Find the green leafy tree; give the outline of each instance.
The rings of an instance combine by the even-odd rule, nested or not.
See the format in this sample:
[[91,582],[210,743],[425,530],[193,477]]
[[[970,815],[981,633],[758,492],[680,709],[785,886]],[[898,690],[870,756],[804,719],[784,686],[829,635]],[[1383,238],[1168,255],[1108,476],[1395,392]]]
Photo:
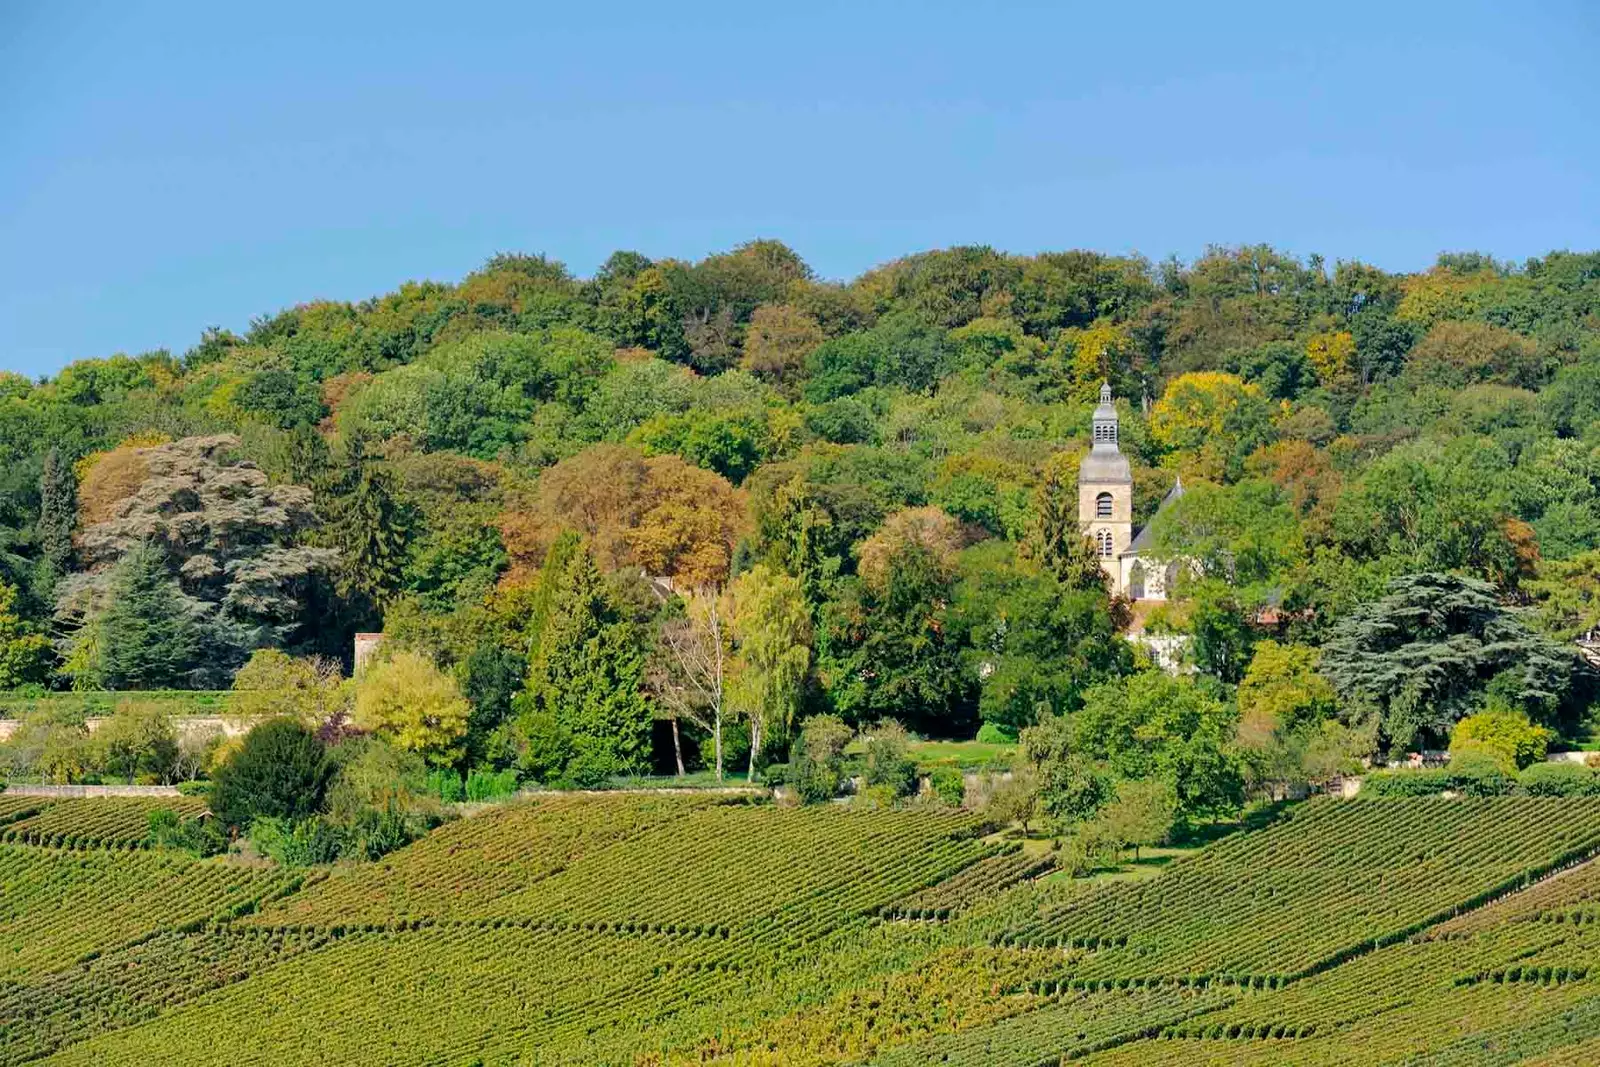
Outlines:
[[1082,822],[1090,818],[1114,795],[1115,779],[1103,762],[1095,760],[1077,747],[1070,722],[1065,716],[1045,716],[1036,724],[1022,731],[1019,740],[1028,765],[1040,809],[1059,826]]
[[1503,449],[1479,438],[1461,438],[1442,446],[1427,440],[1398,447],[1368,467],[1359,482],[1340,496],[1334,511],[1335,536],[1347,554],[1358,559],[1392,558],[1399,567],[1412,572],[1460,570],[1508,587],[1530,574],[1538,552],[1517,534],[1509,501],[1510,465]]
[[871,727],[865,734],[863,782],[866,787],[888,787],[896,797],[910,796],[916,791],[918,783],[917,764],[910,754],[910,737],[904,727],[892,720],[883,720]]
[[1185,820],[1232,811],[1242,800],[1243,777],[1232,745],[1238,710],[1214,695],[1204,684],[1156,670],[1097,685],[1085,695],[1083,707],[1068,718],[1072,750],[1089,758],[1102,761],[1121,779],[1159,778],[1171,785],[1176,800],[1175,817]]
[[1600,626],[1600,551],[1590,551],[1566,560],[1545,560],[1540,563],[1536,578],[1526,584],[1525,589],[1534,602],[1533,621],[1541,631],[1558,640],[1569,641]]
[[1477,709],[1491,680],[1504,673],[1507,700],[1541,722],[1554,721],[1572,685],[1577,663],[1574,654],[1534,632],[1519,612],[1502,604],[1488,582],[1452,574],[1424,573],[1394,579],[1383,597],[1358,607],[1337,624],[1323,652],[1322,671],[1336,688],[1349,716],[1373,719],[1390,749],[1403,749],[1417,743],[1442,743],[1454,723]]
[[92,736],[107,771],[132,783],[140,779],[160,784],[170,783],[175,776],[179,754],[179,741],[170,718],[159,704],[148,702],[123,702]]
[[1250,661],[1257,634],[1247,618],[1247,609],[1240,603],[1237,590],[1223,582],[1212,580],[1191,587],[1188,615],[1188,628],[1192,637],[1190,652],[1197,667],[1226,683],[1237,684]]
[[791,756],[788,781],[802,802],[814,803],[827,801],[838,794],[843,784],[844,751],[852,736],[850,728],[838,717],[824,714],[811,717],[802,726]]
[[0,582],[0,689],[12,689],[23,685],[43,682],[48,674],[52,651],[49,639],[33,630],[14,611],[18,593],[15,587]]
[[1063,714],[1077,708],[1087,687],[1132,670],[1133,650],[1120,634],[1121,614],[1099,586],[1085,588],[1064,583],[1052,572],[1018,559],[1011,546],[992,540],[969,548],[960,556],[959,577],[954,593],[951,626],[964,638],[969,672],[980,680],[979,711],[984,722],[998,725],[1013,735],[1043,714]]
[[1124,780],[1117,784],[1114,796],[1097,817],[1107,834],[1121,849],[1133,848],[1137,860],[1141,847],[1155,847],[1167,844],[1176,829],[1178,807],[1172,784],[1159,778]]
[[952,582],[948,566],[932,547],[912,541],[889,547],[877,580],[859,579],[847,584],[840,599],[828,605],[824,623],[825,651],[818,666],[837,711],[850,721],[865,722],[896,715],[924,736],[969,736],[974,727],[975,681],[961,666],[961,649],[948,619]]
[[511,718],[513,699],[523,686],[528,666],[527,657],[516,650],[491,641],[480,641],[457,669],[461,690],[472,706],[466,739],[466,761],[473,765],[484,763],[498,764],[504,757],[504,732]]

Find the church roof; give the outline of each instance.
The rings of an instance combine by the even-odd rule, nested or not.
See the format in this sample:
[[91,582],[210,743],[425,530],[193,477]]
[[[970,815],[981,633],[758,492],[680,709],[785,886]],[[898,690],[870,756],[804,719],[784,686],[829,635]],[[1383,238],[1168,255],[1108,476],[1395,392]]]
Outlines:
[[[1142,528],[1126,550],[1121,553],[1120,557],[1129,557],[1141,555],[1153,546],[1153,520]],[[1156,513],[1158,515],[1176,500],[1185,495],[1180,476],[1175,481],[1173,486],[1159,504]]]
[[1093,414],[1092,423],[1093,429],[1091,450],[1080,463],[1078,479],[1080,484],[1131,484],[1131,466],[1118,447],[1118,415],[1113,401],[1109,384],[1102,384],[1099,402]]
[[1131,468],[1126,457],[1118,451],[1103,452],[1098,448],[1094,448],[1081,462],[1079,472],[1079,482],[1087,484],[1112,483],[1132,483]]

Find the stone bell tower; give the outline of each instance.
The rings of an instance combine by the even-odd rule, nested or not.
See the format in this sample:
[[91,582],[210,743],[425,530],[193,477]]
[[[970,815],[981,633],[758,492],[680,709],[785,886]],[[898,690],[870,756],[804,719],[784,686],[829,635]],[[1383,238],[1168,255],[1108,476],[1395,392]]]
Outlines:
[[1093,545],[1102,567],[1110,579],[1113,593],[1124,593],[1118,556],[1129,548],[1132,540],[1132,481],[1130,464],[1118,447],[1119,423],[1109,384],[1103,384],[1092,422],[1092,448],[1081,463],[1078,477],[1080,526]]

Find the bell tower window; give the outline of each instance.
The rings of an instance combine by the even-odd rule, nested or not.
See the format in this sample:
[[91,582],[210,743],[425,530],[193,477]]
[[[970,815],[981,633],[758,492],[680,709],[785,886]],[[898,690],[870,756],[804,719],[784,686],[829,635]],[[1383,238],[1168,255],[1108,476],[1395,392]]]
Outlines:
[[1113,514],[1113,497],[1109,492],[1103,492],[1097,495],[1095,503],[1095,514],[1097,518],[1110,518]]

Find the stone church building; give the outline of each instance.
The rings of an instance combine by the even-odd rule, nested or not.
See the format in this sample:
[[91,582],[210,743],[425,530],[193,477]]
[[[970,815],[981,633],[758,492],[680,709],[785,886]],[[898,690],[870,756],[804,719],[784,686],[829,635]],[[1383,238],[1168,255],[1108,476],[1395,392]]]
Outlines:
[[[1119,421],[1109,384],[1104,384],[1093,417],[1091,450],[1081,463],[1079,473],[1079,518],[1081,527],[1094,546],[1111,584],[1111,591],[1134,601],[1166,601],[1178,568],[1177,561],[1163,561],[1151,556],[1152,536],[1149,524],[1134,534],[1131,466],[1118,447]],[[1158,513],[1184,494],[1180,478],[1159,505]]]

